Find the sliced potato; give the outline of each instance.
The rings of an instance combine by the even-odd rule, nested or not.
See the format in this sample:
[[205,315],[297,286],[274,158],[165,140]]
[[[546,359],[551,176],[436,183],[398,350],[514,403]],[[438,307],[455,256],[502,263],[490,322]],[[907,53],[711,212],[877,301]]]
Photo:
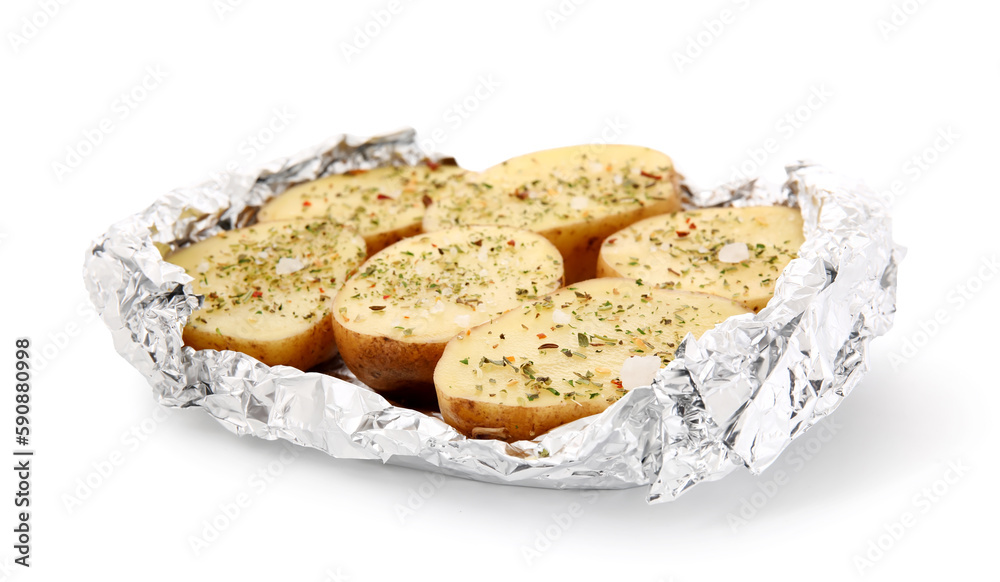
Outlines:
[[[690,332],[697,337],[731,315],[748,313],[741,305],[712,295],[657,289],[626,279],[603,278],[581,282],[558,291],[539,301],[524,305],[449,342],[435,370],[434,378],[440,409],[446,422],[468,436],[493,436],[510,440],[530,439],[564,423],[601,412],[634,387],[648,384],[656,370],[671,361],[681,340]],[[638,383],[629,367],[649,362],[629,359],[652,356],[653,369]]]
[[420,233],[425,207],[447,181],[460,178],[465,171],[455,166],[428,163],[416,166],[392,166],[333,175],[292,187],[264,205],[257,214],[259,222],[295,218],[324,218],[351,225],[364,237],[370,255],[397,241]]
[[528,229],[542,234],[556,246],[566,261],[566,276],[569,283],[594,277],[598,252],[605,237],[640,219],[680,209],[677,187],[678,176],[669,157],[655,150],[637,146],[605,145],[563,147],[517,157],[443,188],[424,216],[423,230],[429,232],[457,225],[478,224],[496,224]]
[[534,233],[507,227],[478,226],[449,229],[405,239],[373,255],[346,284],[336,296],[332,313],[333,327],[342,358],[349,368],[361,381],[375,389],[433,400],[433,369],[447,342],[456,335],[492,319],[526,300],[533,300],[560,287],[563,280],[563,261],[555,247],[543,237]]
[[766,306],[774,291],[775,281],[786,265],[795,257],[804,240],[802,215],[798,209],[785,207],[745,207],[691,210],[646,219],[608,237],[602,245],[597,270],[600,277],[627,277],[665,288],[680,289],[709,293],[738,301],[755,312]]
[[186,344],[196,349],[232,350],[246,353],[269,365],[286,365],[307,369],[335,355],[333,333],[328,316],[333,297],[350,274],[364,261],[366,254],[364,240],[351,228],[326,220],[292,220],[265,223],[225,232],[182,249],[165,259],[182,267],[195,279],[191,284],[194,292],[205,296],[204,306],[192,314],[184,329],[183,337]]

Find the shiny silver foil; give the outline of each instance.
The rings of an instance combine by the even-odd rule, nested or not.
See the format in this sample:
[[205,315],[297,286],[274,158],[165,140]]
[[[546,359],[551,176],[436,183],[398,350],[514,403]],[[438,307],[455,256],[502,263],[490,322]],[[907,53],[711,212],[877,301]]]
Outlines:
[[903,251],[892,243],[890,218],[883,202],[869,188],[810,163],[788,166],[788,181],[779,189],[752,182],[687,195],[688,206],[784,204],[802,208],[806,242],[777,281],[775,297],[762,312],[731,318],[695,341],[691,335],[681,344],[676,360],[660,372],[652,386],[634,389],[603,413],[569,423],[533,440],[513,443],[467,439],[434,415],[394,405],[345,373],[305,372],[285,366],[269,367],[242,353],[192,349],[182,344],[182,327],[203,298],[193,294],[185,271],[161,259],[167,252],[222,230],[250,224],[259,205],[292,185],[334,173],[393,164],[415,164],[429,155],[418,148],[413,130],[367,139],[343,137],[222,183],[207,183],[171,192],[140,213],[114,224],[86,253],[84,278],[92,300],[112,334],[117,351],[147,378],[159,403],[174,407],[199,406],[234,433],[272,440],[281,438],[341,458],[370,459],[489,482],[549,488],[624,488],[647,485],[649,503],[671,500],[701,481],[717,479],[742,466],[757,474],[771,464],[792,441],[838,407],[867,370],[869,341],[890,329],[895,309],[896,268]]

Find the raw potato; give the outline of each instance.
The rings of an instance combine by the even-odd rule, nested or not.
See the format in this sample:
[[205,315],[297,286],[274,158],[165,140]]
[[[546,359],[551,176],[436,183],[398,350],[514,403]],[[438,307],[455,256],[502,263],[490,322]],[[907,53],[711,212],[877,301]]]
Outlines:
[[648,219],[635,224],[609,237],[603,242],[597,268],[599,277],[627,277],[665,288],[680,289],[710,293],[738,301],[755,312],[766,306],[774,291],[775,281],[786,265],[795,257],[804,240],[802,215],[798,209],[785,207],[746,207],[692,210]]
[[460,180],[464,170],[455,166],[429,163],[416,166],[392,166],[333,175],[292,187],[263,206],[256,216],[259,222],[295,218],[324,218],[351,225],[364,237],[370,255],[400,240],[420,233],[425,208],[444,184],[451,180]]
[[334,295],[350,274],[364,261],[366,254],[364,240],[351,228],[325,220],[292,220],[266,223],[226,232],[184,248],[165,259],[182,267],[195,279],[191,284],[194,292],[205,296],[204,306],[193,313],[184,329],[183,337],[186,344],[196,349],[232,350],[243,352],[269,365],[289,365],[305,370],[332,357],[336,352],[328,313]]
[[455,228],[421,235],[398,242],[371,257],[336,296],[332,313],[334,331],[343,361],[361,381],[376,390],[433,402],[433,373],[435,364],[448,341],[456,335],[496,317],[526,300],[533,300],[561,287],[563,279],[563,261],[555,247],[539,234],[507,227],[476,226]]
[[447,346],[433,375],[443,419],[469,437],[489,436],[511,440],[531,439],[569,421],[601,412],[624,395],[628,386],[622,387],[623,365],[632,356],[652,356],[660,358],[654,370],[671,361],[681,340],[690,332],[697,337],[731,315],[748,313],[740,304],[706,294],[656,289],[628,279],[603,278],[584,282],[562,289],[540,301],[517,308],[490,323],[474,328],[469,336],[454,338]]
[[643,218],[680,209],[677,186],[678,176],[669,157],[655,150],[637,146],[605,145],[557,148],[517,157],[443,188],[424,216],[423,230],[429,232],[456,225],[475,224],[498,224],[528,229],[540,233],[555,245],[566,261],[566,279],[570,283],[594,277],[596,262],[601,243],[607,236]]

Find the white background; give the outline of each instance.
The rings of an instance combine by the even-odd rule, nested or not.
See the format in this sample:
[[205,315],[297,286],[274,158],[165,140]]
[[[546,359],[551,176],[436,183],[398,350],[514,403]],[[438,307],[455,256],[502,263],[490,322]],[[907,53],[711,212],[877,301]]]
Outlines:
[[[202,0],[157,3],[9,0],[0,12],[3,123],[0,252],[2,259],[3,447],[12,451],[14,337],[29,336],[34,343],[32,568],[13,566],[14,474],[6,469],[0,482],[0,580],[193,580],[586,579],[675,580],[784,578],[897,580],[963,577],[994,563],[998,512],[995,425],[998,408],[996,272],[982,266],[998,259],[996,174],[1000,60],[996,2],[914,0],[627,2],[419,2],[373,2],[341,3]],[[805,157],[862,179],[894,198],[895,237],[910,250],[900,272],[897,326],[874,344],[870,373],[842,407],[758,479],[742,471],[692,490],[675,502],[647,507],[642,489],[584,494],[487,485],[367,462],[334,460],[310,450],[283,464],[283,445],[233,436],[200,410],[157,411],[145,380],[114,352],[109,332],[90,310],[80,277],[85,247],[108,227],[176,187],[203,181],[230,163],[255,166],[345,133],[372,135],[411,125],[468,168],[480,169],[521,152],[600,140],[647,145],[669,153],[693,185],[727,182],[740,167],[779,182],[784,164]],[[190,542],[213,520],[226,525],[209,547],[195,553]],[[243,493],[250,503],[233,519],[219,517]],[[576,503],[572,524],[561,518]]]

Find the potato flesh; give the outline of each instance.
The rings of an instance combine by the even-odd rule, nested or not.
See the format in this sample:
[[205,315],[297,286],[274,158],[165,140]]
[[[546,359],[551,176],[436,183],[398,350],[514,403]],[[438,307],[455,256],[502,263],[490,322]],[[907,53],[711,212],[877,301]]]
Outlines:
[[[757,312],[764,307],[773,294],[776,280],[786,265],[797,256],[798,249],[804,241],[802,216],[798,209],[783,207],[746,207],[693,210],[654,217],[637,223],[607,238],[602,245],[598,268],[600,276],[639,278],[645,283],[667,288],[688,290],[709,293],[737,301]],[[747,245],[746,261],[726,262],[720,259],[719,253],[725,246],[734,243]]]
[[477,174],[467,176],[466,180],[446,185],[424,215],[423,230],[429,232],[456,225],[479,224],[496,224],[528,229],[546,236],[562,253],[566,261],[567,279],[572,282],[593,276],[600,242],[611,233],[642,218],[679,209],[675,172],[671,158],[655,150],[636,146],[607,145],[602,147],[578,146],[553,149],[514,158]]
[[[426,205],[443,185],[451,180],[459,180],[465,171],[455,166],[434,164],[413,166],[391,166],[343,174],[336,174],[292,187],[264,205],[256,216],[260,222],[294,218],[323,218],[351,225],[365,238],[371,254],[406,236],[419,233]],[[400,235],[396,237],[385,236],[398,231]]]
[[[204,306],[193,313],[187,324],[187,331],[214,333],[221,338],[233,338],[255,342],[275,342],[307,333],[327,317],[336,291],[366,257],[364,240],[351,229],[329,221],[290,220],[271,222],[225,232],[182,249],[167,257],[167,261],[182,267],[195,280],[191,283],[193,292],[205,296]],[[279,264],[283,270],[293,269],[298,265],[290,259],[303,266],[291,273],[279,274]]]
[[469,435],[474,428],[503,428],[513,438],[528,438],[575,419],[602,411],[626,394],[620,383],[623,364],[629,357],[655,355],[666,365],[687,333],[698,336],[730,316],[748,312],[742,306],[725,299],[704,294],[664,290],[637,284],[634,280],[606,278],[586,281],[557,291],[548,299],[523,306],[448,343],[435,371],[435,384],[445,419]]
[[562,259],[556,249],[543,237],[531,232],[505,227],[462,227],[424,234],[401,241],[372,256],[347,283],[334,301],[334,316],[339,324],[355,332],[386,337],[403,342],[444,342],[458,334],[498,316],[525,300],[531,300],[556,290],[563,283]]

